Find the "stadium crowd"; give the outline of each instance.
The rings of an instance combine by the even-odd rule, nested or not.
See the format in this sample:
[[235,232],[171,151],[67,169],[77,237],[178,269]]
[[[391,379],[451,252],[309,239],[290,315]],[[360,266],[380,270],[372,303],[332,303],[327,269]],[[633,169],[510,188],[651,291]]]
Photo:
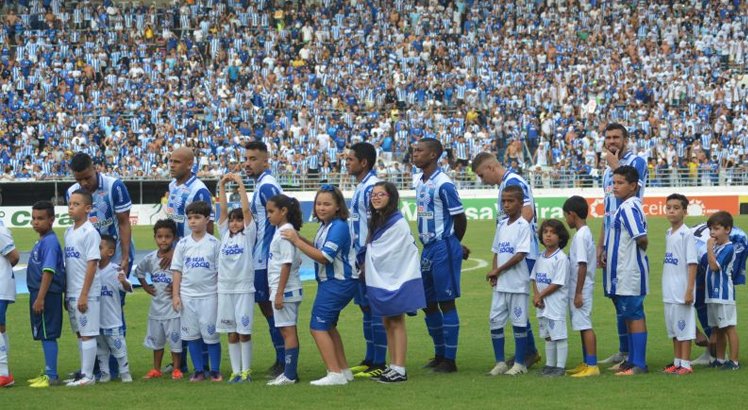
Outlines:
[[610,120],[625,123],[636,140],[638,154],[649,160],[652,185],[684,183],[739,183],[748,181],[748,78],[746,69],[748,1],[539,1],[491,2],[433,0],[362,0],[282,1],[190,0],[160,7],[106,1],[23,0],[3,6],[0,59],[0,145],[1,181],[68,178],[71,154],[83,150],[96,159],[101,171],[124,178],[168,178],[168,153],[183,145],[195,149],[197,175],[206,179],[239,170],[245,143],[256,138],[267,142],[272,153],[271,168],[283,184],[348,175],[341,159],[346,146],[365,139],[381,152],[377,173],[395,180],[413,173],[410,161],[413,142],[426,137],[439,138],[448,150],[442,165],[458,179],[470,181],[469,160],[482,150],[496,152],[510,168],[528,174],[535,186],[558,186],[569,182],[595,184],[601,176],[602,127]]

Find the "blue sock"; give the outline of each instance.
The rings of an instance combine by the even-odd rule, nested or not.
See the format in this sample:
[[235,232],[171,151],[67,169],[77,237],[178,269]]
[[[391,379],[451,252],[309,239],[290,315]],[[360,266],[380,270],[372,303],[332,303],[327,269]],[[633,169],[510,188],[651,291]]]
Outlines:
[[705,303],[701,303],[696,306],[696,310],[698,319],[702,327],[704,333],[707,338],[710,338],[712,331],[711,327],[708,324],[707,308]]
[[597,356],[595,355],[591,355],[585,354],[584,356],[584,360],[587,365],[592,366],[596,366],[597,364]]
[[624,353],[630,353],[630,344],[628,330],[626,323],[621,314],[617,313],[616,317],[617,323],[617,328],[619,340],[619,352]]
[[515,363],[519,364],[524,365],[527,352],[527,328],[521,327],[513,326],[513,330],[515,341]]
[[285,362],[284,374],[288,379],[295,380],[298,378],[297,372],[297,368],[299,352],[299,347],[288,349],[284,349],[285,355],[284,363]]
[[498,329],[492,329],[490,333],[491,333],[491,339],[493,347],[495,358],[495,362],[501,362],[505,361],[505,354],[504,349],[505,345],[504,330],[505,329],[502,328]]
[[527,353],[530,354],[536,354],[537,352],[537,348],[534,339],[533,330],[528,317],[527,328]]
[[201,337],[199,341],[201,345],[202,359],[205,369],[203,370],[214,370],[210,368],[211,363],[208,348],[208,346]]
[[443,327],[445,346],[444,356],[446,359],[455,360],[458,346],[459,332],[459,316],[456,308],[443,312]]
[[117,359],[112,355],[109,356],[109,361],[110,375],[113,380],[119,376],[119,368]]
[[44,355],[45,365],[45,373],[49,378],[53,380],[58,379],[57,367],[58,349],[58,345],[56,340],[42,340],[42,346]]
[[640,368],[646,368],[646,354],[647,336],[647,332],[642,332],[638,333],[630,333],[630,339],[632,339],[632,348],[630,355],[634,357],[630,360],[632,364]]
[[216,372],[220,372],[221,354],[221,346],[220,342],[212,344],[206,344],[209,358],[210,362],[210,370]]
[[372,316],[372,322],[371,326],[373,338],[374,353],[373,355],[372,364],[379,365],[384,365],[386,361],[387,347],[387,335],[383,323],[382,316]]
[[188,371],[188,363],[187,365],[188,359],[189,343],[186,341],[182,341],[181,365],[181,371],[186,374]]
[[204,366],[202,351],[202,343],[200,339],[196,340],[192,340],[187,342],[189,354],[192,358],[193,366],[196,373],[205,371]]
[[368,363],[372,363],[374,358],[374,344],[373,337],[372,320],[372,316],[370,311],[363,311],[363,334],[366,344],[366,351],[364,361]]
[[284,344],[284,340],[279,330],[275,325],[274,318],[271,316],[266,318],[269,327],[269,331],[272,342],[276,352],[276,363],[284,363],[285,359]]
[[445,346],[443,326],[443,320],[442,313],[438,310],[434,312],[426,314],[425,319],[429,335],[432,337],[435,351],[435,356],[440,357],[444,357],[445,353]]

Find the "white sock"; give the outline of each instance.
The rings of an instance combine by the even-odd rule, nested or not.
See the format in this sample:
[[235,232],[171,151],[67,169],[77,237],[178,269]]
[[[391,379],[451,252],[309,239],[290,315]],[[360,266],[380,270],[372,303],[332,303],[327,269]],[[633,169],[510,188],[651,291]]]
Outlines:
[[394,365],[390,365],[389,368],[395,371],[399,374],[404,376],[406,373],[405,367],[401,366]]
[[248,371],[251,369],[252,349],[252,340],[245,342],[240,342],[241,354],[241,366],[242,372]]
[[232,374],[240,374],[241,372],[240,368],[241,356],[241,348],[239,343],[229,343],[228,346],[229,356],[232,370]]
[[7,333],[0,333],[0,376],[9,376],[8,361],[8,352]]
[[[86,377],[91,378],[95,377],[93,371],[97,353],[97,345],[95,339],[90,339],[81,342],[81,371]],[[108,357],[107,359],[104,361],[108,361]],[[108,364],[107,369],[108,371]]]
[[546,355],[546,366],[555,367],[556,363],[556,342],[552,341],[546,341],[545,345]]
[[568,355],[568,339],[562,339],[564,340],[559,340],[555,342],[556,346],[556,356],[557,354],[556,363],[556,367],[561,368],[565,368]]
[[690,360],[685,360],[681,359],[680,362],[680,366],[687,369],[691,369],[691,364]]
[[673,365],[676,367],[680,367],[682,362],[681,359],[677,358],[674,358]]

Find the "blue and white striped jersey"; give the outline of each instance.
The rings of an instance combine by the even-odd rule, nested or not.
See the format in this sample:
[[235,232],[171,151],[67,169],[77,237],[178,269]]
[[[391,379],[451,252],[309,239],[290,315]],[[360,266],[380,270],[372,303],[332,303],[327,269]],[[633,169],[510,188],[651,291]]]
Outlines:
[[735,250],[731,241],[720,245],[715,245],[714,252],[719,266],[719,270],[713,270],[709,267],[708,260],[708,254],[702,255],[701,264],[706,272],[705,279],[705,288],[706,292],[705,299],[705,303],[731,304],[735,304],[735,293],[734,284],[732,278],[732,266],[735,260]]
[[455,186],[448,176],[438,169],[424,182],[423,175],[419,175],[416,182],[417,218],[419,237],[424,245],[447,238],[454,234],[453,216],[465,213],[460,198]]
[[647,253],[637,245],[636,239],[647,235],[647,226],[640,199],[634,196],[625,200],[615,212],[611,220],[611,228],[607,230],[607,238],[608,248],[606,256],[607,260],[607,268],[604,273],[604,289],[606,295],[631,296],[642,296],[648,294],[648,286],[649,267]]
[[355,259],[355,252],[352,242],[350,229],[347,223],[341,219],[336,218],[327,223],[323,223],[318,230],[314,242],[315,247],[322,252],[329,263],[324,265],[315,262],[315,271],[316,277],[319,282],[323,282],[329,280],[345,280],[358,279],[358,271],[351,266]]
[[351,228],[351,235],[353,243],[353,247],[356,252],[360,249],[365,247],[368,234],[368,221],[370,217],[370,213],[369,206],[371,193],[375,184],[380,181],[376,176],[376,173],[372,170],[365,176],[361,182],[357,185],[352,198],[350,206],[350,215],[349,224]]
[[257,229],[257,239],[255,243],[253,254],[254,260],[254,270],[261,270],[267,269],[267,261],[269,254],[270,245],[276,228],[271,224],[267,218],[266,207],[267,201],[274,196],[283,193],[282,188],[268,169],[258,177],[253,195],[250,203],[250,207]]
[[[200,201],[205,201],[213,207],[212,196],[206,185],[193,174],[183,185],[177,185],[176,180],[172,180],[169,185],[169,196],[166,209],[167,218],[174,220],[177,225],[177,231],[179,239],[191,235],[191,230],[187,224],[186,207],[193,202]],[[211,211],[210,221],[214,216],[213,211]]]
[[[604,202],[605,215],[603,221],[603,230],[607,232],[612,218],[621,203],[613,194],[613,170],[607,166],[603,176]],[[639,189],[636,196],[640,199],[643,198],[648,177],[648,167],[645,159],[636,155],[631,151],[627,151],[620,160],[620,166],[633,166],[639,172],[639,182],[638,180]],[[608,244],[606,239],[605,246],[607,247]]]

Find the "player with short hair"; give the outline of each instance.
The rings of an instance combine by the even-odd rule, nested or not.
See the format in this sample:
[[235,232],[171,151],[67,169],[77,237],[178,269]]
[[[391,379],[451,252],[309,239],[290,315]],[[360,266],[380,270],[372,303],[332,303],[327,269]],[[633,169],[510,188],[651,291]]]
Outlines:
[[74,387],[96,384],[93,371],[97,353],[96,339],[100,332],[100,311],[101,285],[97,274],[98,264],[100,257],[100,236],[88,218],[93,203],[92,196],[89,192],[81,189],[75,191],[70,195],[68,203],[68,212],[74,223],[65,233],[65,262],[67,279],[66,300],[72,331],[77,334],[81,358],[81,374],[68,381],[67,386]]
[[122,306],[120,298],[120,292],[132,293],[132,287],[126,278],[124,271],[116,263],[110,262],[116,251],[116,239],[109,235],[102,235],[100,242],[100,258],[97,274],[101,287],[100,314],[100,334],[97,338],[97,355],[101,373],[99,383],[109,382],[112,378],[109,367],[109,356],[113,356],[118,360],[119,376],[123,383],[132,382],[132,377],[129,371],[128,354],[122,319]]
[[66,286],[66,275],[64,263],[64,255],[57,237],[52,228],[55,220],[54,205],[48,201],[37,201],[32,207],[31,223],[32,227],[39,235],[39,239],[35,244],[30,254],[27,269],[26,279],[30,295],[29,300],[30,321],[33,339],[41,342],[44,355],[45,367],[44,372],[38,377],[28,380],[31,388],[44,388],[61,383],[57,371],[58,344],[57,340],[61,335],[63,312],[63,296]]
[[6,314],[8,306],[15,302],[16,294],[16,286],[13,268],[18,262],[20,258],[10,231],[0,222],[0,257],[0,289],[0,387],[8,387],[14,385],[14,379],[8,368],[8,354],[9,340],[6,330]]

